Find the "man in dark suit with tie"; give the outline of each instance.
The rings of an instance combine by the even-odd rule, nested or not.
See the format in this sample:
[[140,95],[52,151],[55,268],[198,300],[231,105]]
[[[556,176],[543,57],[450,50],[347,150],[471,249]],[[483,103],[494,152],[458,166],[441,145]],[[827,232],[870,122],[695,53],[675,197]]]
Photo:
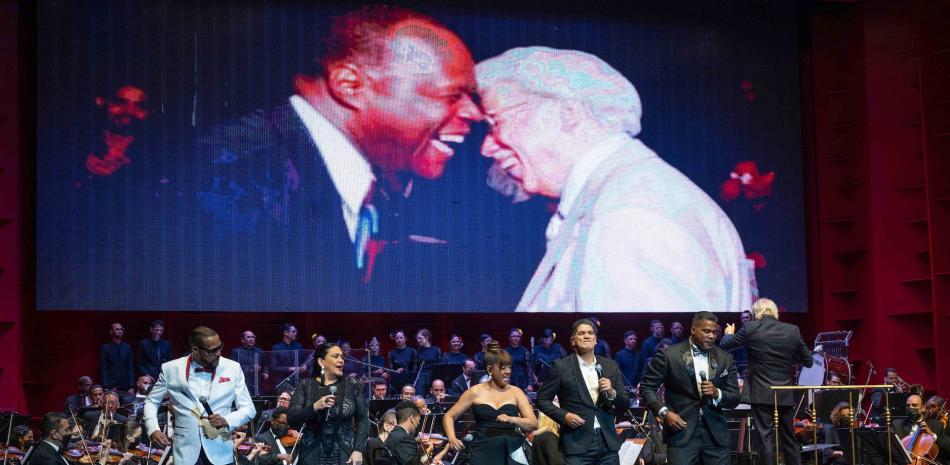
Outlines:
[[421,461],[418,443],[415,438],[421,419],[420,411],[412,401],[404,401],[395,406],[397,425],[391,432],[385,442],[385,448],[389,451],[392,465],[420,465]]
[[154,379],[158,379],[162,364],[171,360],[171,348],[170,343],[162,338],[165,327],[163,320],[153,320],[150,324],[149,329],[150,337],[139,341],[137,346],[138,370],[140,375],[149,375]]
[[[735,363],[729,353],[715,346],[718,324],[718,319],[713,313],[704,311],[694,314],[689,339],[657,352],[651,360],[641,380],[640,389],[646,404],[664,423],[663,437],[668,449],[667,457],[670,464],[695,465],[701,461],[705,465],[730,465],[730,435],[722,409],[735,407],[739,402],[739,391]],[[660,385],[665,385],[665,402],[659,398],[657,391]]]
[[[542,383],[537,399],[538,408],[561,425],[560,436],[567,465],[619,465],[618,451],[620,446],[614,430],[617,415],[629,409],[629,401],[618,366],[613,360],[593,354],[597,341],[594,323],[587,319],[576,320],[572,326],[570,342],[576,353],[554,361],[547,377]],[[555,396],[559,401],[559,406],[554,403]]]
[[475,383],[476,385],[478,381],[473,379],[476,369],[475,361],[469,358],[465,360],[462,366],[462,373],[452,381],[448,391],[450,395],[456,396],[460,396]]
[[102,375],[101,383],[104,388],[125,391],[130,390],[135,384],[134,360],[131,346],[123,340],[124,328],[121,323],[112,323],[110,328],[111,342],[104,344],[100,347],[100,366]]
[[727,325],[720,347],[726,351],[744,346],[748,353],[748,367],[746,384],[749,388],[749,393],[753,423],[759,442],[758,450],[763,464],[769,465],[777,463],[776,427],[779,431],[778,443],[781,447],[786,465],[799,465],[801,461],[801,446],[794,433],[792,425],[795,405],[793,391],[779,391],[777,398],[780,420],[778,425],[773,425],[775,396],[770,386],[794,386],[793,377],[795,363],[810,368],[813,364],[812,355],[801,336],[799,327],[778,321],[778,308],[771,299],[762,298],[755,302],[752,309],[755,320],[746,324],[736,333],[734,324]]
[[33,449],[24,465],[69,465],[61,455],[61,451],[70,435],[70,426],[65,416],[59,413],[54,412],[50,412],[44,415],[41,428],[42,434],[42,439]]

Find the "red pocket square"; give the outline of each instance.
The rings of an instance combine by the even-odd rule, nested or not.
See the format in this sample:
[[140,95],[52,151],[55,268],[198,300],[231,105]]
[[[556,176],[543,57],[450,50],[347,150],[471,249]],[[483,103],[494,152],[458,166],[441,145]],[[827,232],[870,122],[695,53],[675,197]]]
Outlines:
[[230,380],[230,378],[226,377],[222,377],[219,379],[219,383],[223,383],[231,381]]

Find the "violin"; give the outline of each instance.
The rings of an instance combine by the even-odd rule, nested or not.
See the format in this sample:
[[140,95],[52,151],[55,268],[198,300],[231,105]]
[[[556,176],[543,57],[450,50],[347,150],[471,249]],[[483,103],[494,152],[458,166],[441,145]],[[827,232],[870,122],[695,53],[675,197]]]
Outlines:
[[797,435],[809,433],[820,428],[820,425],[813,422],[809,419],[805,418],[806,419],[796,419],[793,424],[794,432]]
[[140,463],[143,462],[147,463],[150,462],[159,462],[165,452],[161,449],[152,449],[144,444],[137,444],[130,452],[133,456],[133,460]]
[[17,464],[21,463],[25,456],[25,452],[20,449],[16,447],[11,446],[4,448],[4,457],[7,462]]
[[[237,445],[236,450],[239,454],[246,456],[253,452],[257,448],[258,444],[252,440],[247,441]],[[267,454],[271,452],[271,448],[268,444],[261,443],[261,453]]]
[[300,435],[298,431],[290,429],[284,436],[279,438],[281,445],[285,447],[292,447],[298,442]]

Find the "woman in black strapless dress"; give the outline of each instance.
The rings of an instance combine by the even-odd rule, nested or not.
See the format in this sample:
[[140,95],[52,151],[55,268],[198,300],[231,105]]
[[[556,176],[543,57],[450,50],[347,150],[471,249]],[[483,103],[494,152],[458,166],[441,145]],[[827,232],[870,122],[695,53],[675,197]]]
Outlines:
[[488,346],[485,358],[490,379],[465,391],[459,400],[444,416],[444,430],[450,446],[457,451],[465,446],[457,437],[455,431],[455,421],[471,407],[476,424],[476,434],[473,442],[469,460],[470,465],[516,465],[509,455],[524,444],[524,434],[537,428],[537,421],[530,402],[524,392],[516,386],[509,384],[511,373],[511,356],[499,347],[496,341]]

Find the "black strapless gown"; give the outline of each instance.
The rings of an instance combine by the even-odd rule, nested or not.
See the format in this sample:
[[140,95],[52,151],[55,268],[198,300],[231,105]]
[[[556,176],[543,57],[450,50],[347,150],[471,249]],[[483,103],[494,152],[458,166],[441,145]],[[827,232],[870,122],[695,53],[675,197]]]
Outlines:
[[517,465],[509,458],[509,454],[521,447],[524,442],[524,436],[515,425],[500,422],[496,419],[499,414],[505,414],[509,416],[520,416],[517,406],[513,404],[506,404],[498,409],[486,404],[477,404],[472,407],[473,416],[475,420],[477,434],[472,444],[471,456],[469,461],[470,465]]

